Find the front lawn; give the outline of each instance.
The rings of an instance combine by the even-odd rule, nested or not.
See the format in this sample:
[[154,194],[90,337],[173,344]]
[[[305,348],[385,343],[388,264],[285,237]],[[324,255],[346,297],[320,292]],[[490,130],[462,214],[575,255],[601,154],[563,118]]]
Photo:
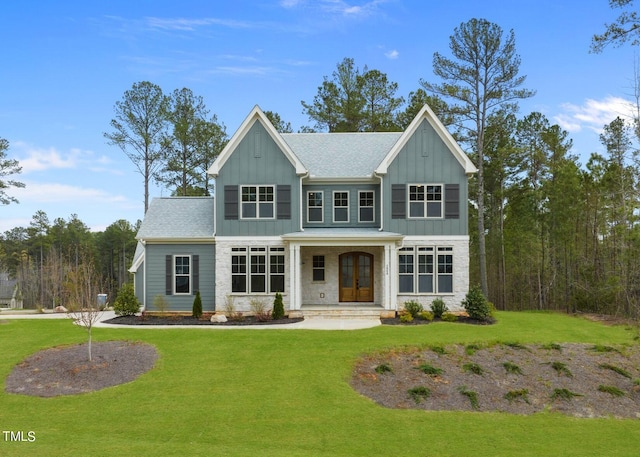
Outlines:
[[[389,326],[357,331],[257,330],[168,329],[94,329],[95,340],[125,339],[155,344],[161,356],[154,369],[131,383],[84,395],[49,398],[30,397],[4,393],[4,381],[14,365],[42,348],[84,341],[85,333],[67,321],[16,320],[0,323],[0,380],[2,387],[0,394],[0,455],[49,456],[61,455],[78,456],[170,455],[183,456],[513,456],[636,456],[640,433],[638,420],[580,419],[545,412],[529,416],[471,412],[440,412],[386,409],[355,392],[349,385],[353,366],[360,355],[396,346],[511,341],[524,344],[569,342],[601,344],[633,344],[634,330],[607,326],[577,318],[545,313],[498,313],[498,323],[487,327],[446,323],[407,327]],[[10,441],[4,431],[33,432],[36,441]]]

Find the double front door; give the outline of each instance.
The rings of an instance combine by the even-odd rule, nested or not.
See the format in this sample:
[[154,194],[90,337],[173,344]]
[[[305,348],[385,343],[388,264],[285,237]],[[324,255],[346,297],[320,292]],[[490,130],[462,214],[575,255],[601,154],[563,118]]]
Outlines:
[[373,267],[373,255],[361,252],[352,252],[339,255],[339,302],[372,302],[374,298]]

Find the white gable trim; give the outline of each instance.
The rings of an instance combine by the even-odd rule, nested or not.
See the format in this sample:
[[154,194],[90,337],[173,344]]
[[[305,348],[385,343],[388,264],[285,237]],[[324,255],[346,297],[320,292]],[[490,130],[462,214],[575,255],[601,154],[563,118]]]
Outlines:
[[473,163],[427,104],[424,106],[376,169],[374,173],[382,175],[386,174],[390,165],[398,154],[417,130],[424,119],[428,121],[463,168],[465,172],[468,176],[476,173],[477,169]]
[[307,174],[307,171],[302,163],[274,127],[257,104],[245,119],[228,143],[211,166],[207,173],[213,177],[217,177],[223,166],[242,140],[247,134],[253,125],[255,121],[259,121],[264,127],[283,153],[294,167],[297,175],[301,176]]

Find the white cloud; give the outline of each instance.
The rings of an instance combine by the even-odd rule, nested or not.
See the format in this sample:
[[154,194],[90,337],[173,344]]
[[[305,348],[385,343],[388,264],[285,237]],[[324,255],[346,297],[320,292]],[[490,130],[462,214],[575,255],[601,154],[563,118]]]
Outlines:
[[26,188],[12,190],[12,195],[16,197],[21,203],[51,203],[62,202],[67,204],[74,203],[85,203],[93,205],[103,203],[118,203],[127,202],[128,198],[122,195],[111,194],[103,190],[70,185],[58,183],[48,183],[29,181],[24,181]]
[[609,96],[602,100],[587,99],[582,105],[578,105],[567,103],[561,105],[563,112],[555,116],[554,119],[563,129],[573,133],[579,132],[583,129],[588,129],[597,133],[601,132],[603,127],[611,122],[618,116],[624,119],[631,120],[633,111],[633,104],[629,101],[619,97]]
[[169,18],[147,17],[145,19],[149,27],[169,31],[194,31],[199,28],[214,25],[222,26],[230,28],[249,28],[253,26],[249,22],[242,21],[214,18],[191,19],[183,18]]
[[385,55],[388,59],[393,60],[397,59],[399,57],[399,53],[398,51],[394,49],[385,53]]
[[[110,169],[108,166],[114,161],[106,155],[97,156],[94,152],[77,148],[72,148],[67,152],[62,152],[53,147],[43,148],[34,146],[24,142],[17,141],[12,144],[12,148],[17,151],[16,155],[22,168],[22,173],[27,174],[31,172],[38,172],[50,170],[54,170],[86,168],[90,170],[111,171],[112,173],[121,174],[119,169]],[[96,169],[96,165],[102,166]]]

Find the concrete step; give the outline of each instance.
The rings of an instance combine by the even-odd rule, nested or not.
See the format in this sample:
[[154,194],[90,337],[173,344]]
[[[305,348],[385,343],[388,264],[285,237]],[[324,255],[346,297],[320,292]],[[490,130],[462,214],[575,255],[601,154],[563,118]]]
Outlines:
[[302,306],[301,311],[305,319],[375,319],[379,319],[384,310],[382,307],[362,306]]

